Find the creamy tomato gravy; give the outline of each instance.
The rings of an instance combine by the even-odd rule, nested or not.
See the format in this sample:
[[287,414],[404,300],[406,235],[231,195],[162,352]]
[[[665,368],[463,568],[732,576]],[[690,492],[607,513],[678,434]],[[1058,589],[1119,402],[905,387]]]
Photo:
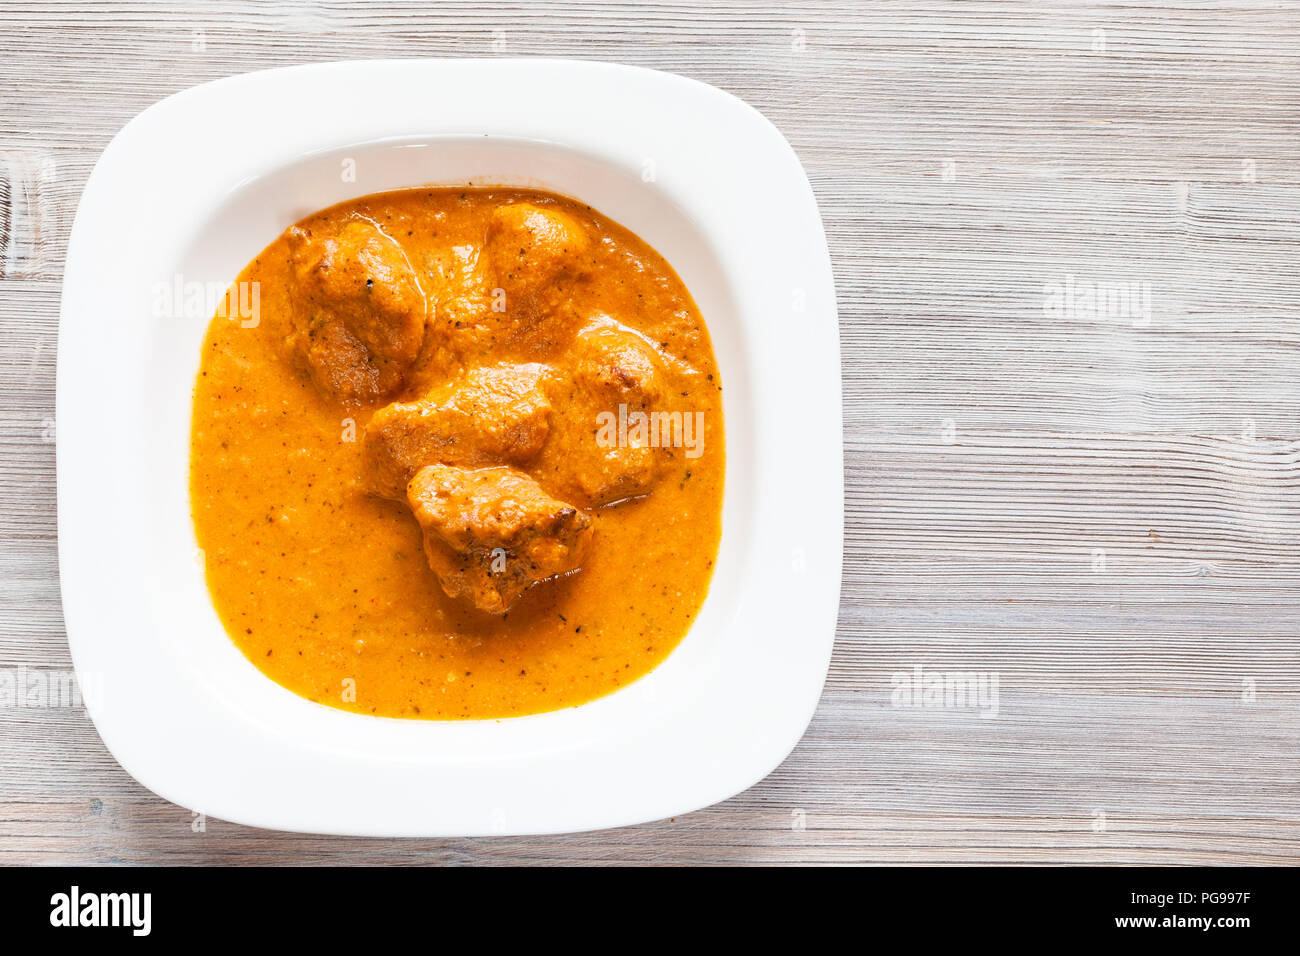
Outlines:
[[[217,316],[208,330],[194,396],[191,461],[192,510],[214,606],[236,645],[269,677],[310,700],[361,713],[424,719],[500,718],[576,705],[618,689],[654,668],[681,641],[706,595],[718,546],[725,460],[721,383],[707,330],[687,290],[667,263],[635,235],[576,201],[533,191],[419,189],[368,196],[315,214],[272,243],[240,274],[239,283],[257,283],[258,323]],[[395,402],[419,402],[502,362],[539,364],[548,378],[539,416],[550,429],[533,444],[484,445],[483,461],[447,463],[475,467],[496,463],[536,489],[543,511],[553,499],[590,519],[581,565],[499,599],[509,609],[492,613],[447,592],[451,585],[434,573],[411,502],[399,497],[412,469],[440,462],[410,461],[408,470],[376,480],[370,419]],[[415,278],[385,300],[385,308],[411,314],[414,287],[427,299],[419,357],[390,375],[387,366],[357,387],[330,365],[341,352],[310,352],[329,317],[334,286],[302,291],[308,269],[294,245],[349,233],[372,229],[364,239],[386,256],[395,242]],[[585,457],[594,394],[610,380],[575,336],[643,339],[657,403],[700,421],[698,457],[674,446],[654,459],[652,481],[635,476],[626,499],[608,474],[610,457]],[[541,253],[503,261],[500,208],[525,204],[581,227],[580,254],[564,272],[528,274]],[[497,311],[504,283],[533,282],[511,310]],[[340,338],[365,359],[364,332]],[[494,587],[493,569],[475,568],[477,584]],[[615,387],[627,363],[618,358],[611,367]],[[438,445],[461,454],[465,440]]]

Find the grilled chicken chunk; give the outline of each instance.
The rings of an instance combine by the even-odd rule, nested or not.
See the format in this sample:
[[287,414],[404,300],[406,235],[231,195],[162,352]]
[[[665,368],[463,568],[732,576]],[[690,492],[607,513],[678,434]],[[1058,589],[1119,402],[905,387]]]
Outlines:
[[560,211],[525,203],[515,203],[495,209],[487,233],[486,249],[497,279],[507,298],[545,306],[550,305],[556,285],[580,272],[591,242],[581,224]]
[[517,202],[495,210],[490,221],[484,251],[496,284],[493,294],[493,309],[500,312],[501,341],[518,353],[551,356],[564,349],[582,324],[582,317],[572,304],[572,290],[583,278],[589,260],[591,241],[581,224],[555,209]]
[[545,365],[530,363],[518,365],[506,364],[474,369],[444,385],[438,386],[417,401],[392,403],[376,412],[366,428],[364,456],[370,490],[385,497],[403,499],[410,479],[425,465],[444,464],[472,467],[505,463],[524,464],[537,455],[546,440],[552,408],[543,386],[550,369]]
[[655,445],[635,428],[623,435],[618,423],[637,413],[652,413],[664,397],[665,364],[653,346],[638,334],[602,316],[579,332],[565,357],[569,375],[552,390],[557,412],[535,471],[549,487],[588,506],[595,507],[646,494],[654,487],[672,451]]
[[468,600],[477,608],[492,613],[505,613],[526,590],[542,581],[580,569],[591,537],[591,520],[587,513],[547,495],[531,477],[510,467],[500,467],[471,470],[435,464],[420,470],[407,487],[408,502],[422,529],[427,560],[448,596]]
[[487,226],[483,245],[457,245],[428,262],[427,291],[431,306],[430,333],[408,384],[433,384],[461,366],[482,364],[491,357],[515,357],[523,361],[552,355],[566,347],[582,322],[568,301],[567,290],[581,277],[591,242],[583,226],[574,219],[555,210],[526,203],[515,203],[494,209]]
[[421,350],[427,323],[427,303],[420,284],[402,248],[371,221],[353,217],[331,235],[321,235],[293,226],[288,232],[292,286],[293,330],[286,341],[321,391],[345,401],[369,402],[391,395],[402,387],[406,372]]

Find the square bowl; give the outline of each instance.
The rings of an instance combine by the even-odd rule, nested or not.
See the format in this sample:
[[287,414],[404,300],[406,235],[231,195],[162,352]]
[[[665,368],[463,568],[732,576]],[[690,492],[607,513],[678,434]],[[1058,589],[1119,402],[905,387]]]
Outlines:
[[[112,755],[143,785],[176,804],[232,822],[283,830],[379,836],[451,836],[564,832],[632,824],[691,811],[742,792],[777,767],[802,736],[819,698],[832,649],[841,571],[843,489],[838,331],[829,255],[812,190],[790,146],[770,123],[742,101],[705,84],[657,71],[586,62],[502,60],[348,62],[272,70],[216,81],[172,96],[136,116],[111,142],[88,180],[70,238],[62,301],[57,380],[59,557],[68,640],[89,713]],[[423,184],[532,186],[575,197],[637,233],[668,260],[691,291],[710,330],[724,384],[727,453],[721,546],[710,592],[690,632],[659,667],[621,690],[581,706],[516,719],[440,722],[362,716],[311,702],[267,679],[232,643],[211,606],[189,509],[188,444],[194,381],[210,309],[158,314],[158,289],[194,283],[222,290],[284,227],[317,210],[356,196]]]

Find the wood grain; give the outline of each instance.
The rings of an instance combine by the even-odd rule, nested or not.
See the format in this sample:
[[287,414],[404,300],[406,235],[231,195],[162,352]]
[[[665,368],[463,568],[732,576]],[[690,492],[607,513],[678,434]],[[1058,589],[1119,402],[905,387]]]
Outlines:
[[[371,57],[550,55],[613,60],[681,72],[737,93],[773,119],[802,158],[822,207],[838,282],[845,396],[846,560],[836,653],[820,710],[785,766],[742,796],[678,819],[618,831],[531,839],[384,841],[275,834],[207,820],[151,796],[115,765],[80,707],[0,709],[0,863],[648,863],[806,862],[1293,863],[1300,861],[1300,289],[1300,18],[1293,4],[1259,3],[731,3],[221,3],[5,3],[0,22],[0,541],[0,669],[69,667],[57,579],[53,417],[59,276],[79,193],[98,153],[128,118],[163,96],[215,77],[291,63]],[[917,668],[998,676],[997,717],[971,708],[894,707],[894,676]],[[1130,283],[1150,296],[1146,316],[1051,309],[1051,288],[1070,283]]]

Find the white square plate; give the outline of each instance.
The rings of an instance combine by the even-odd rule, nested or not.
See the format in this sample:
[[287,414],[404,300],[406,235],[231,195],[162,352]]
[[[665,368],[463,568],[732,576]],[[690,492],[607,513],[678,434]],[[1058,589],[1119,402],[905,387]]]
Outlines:
[[[87,183],[70,239],[62,302],[57,391],[60,570],[69,643],[93,721],[113,755],[140,783],[177,804],[233,822],[286,830],[388,836],[549,833],[625,825],[687,812],[742,792],[781,764],[807,727],[825,679],[836,621],[842,546],[841,405],[837,323],[829,255],[812,191],[793,151],[774,127],[745,103],[708,85],[655,71],[583,62],[504,60],[348,62],[261,72],[209,83],[159,102],[129,123],[108,146]],[[710,593],[690,633],[662,665],[620,692],[572,709],[509,720],[432,722],[363,716],[308,702],[264,677],[227,638],[207,595],[189,511],[187,475],[191,399],[208,312],[156,316],[155,291],[178,278],[225,287],[260,250],[296,219],[351,197],[425,183],[536,186],[576,197],[633,230],[668,259],[691,290],[711,331],[725,387],[727,464],[721,548]]]

